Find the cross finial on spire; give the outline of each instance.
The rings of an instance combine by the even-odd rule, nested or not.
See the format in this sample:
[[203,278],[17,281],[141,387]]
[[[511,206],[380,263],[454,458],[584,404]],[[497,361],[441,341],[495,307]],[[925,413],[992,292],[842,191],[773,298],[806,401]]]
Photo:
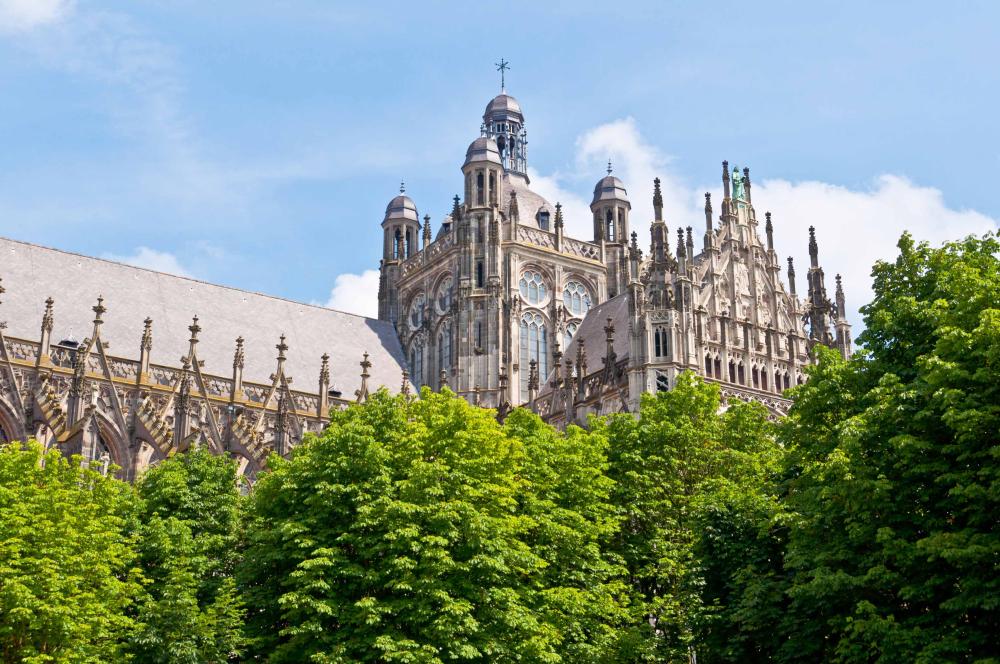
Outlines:
[[610,158],[609,157],[607,168],[607,174],[609,175],[611,174],[613,169],[612,166],[612,162]]
[[402,194],[405,193],[405,181],[401,180],[399,191],[401,195]]
[[510,69],[509,62],[501,58],[500,62],[495,64],[496,68],[501,74],[501,92],[505,92],[505,72]]

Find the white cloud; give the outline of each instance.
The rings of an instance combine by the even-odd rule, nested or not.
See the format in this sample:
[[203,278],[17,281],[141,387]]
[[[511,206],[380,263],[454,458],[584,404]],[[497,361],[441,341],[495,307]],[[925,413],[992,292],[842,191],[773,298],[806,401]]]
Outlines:
[[[762,178],[757,172],[752,191],[754,204],[763,234],[764,211],[772,211],[776,249],[780,256],[784,282],[787,255],[795,258],[798,292],[804,297],[808,266],[808,226],[816,226],[820,263],[827,276],[828,294],[833,297],[836,273],[842,274],[850,320],[858,333],[862,323],[858,308],[872,299],[870,270],[876,259],[892,260],[897,253],[896,244],[901,233],[908,230],[918,241],[925,240],[935,244],[997,229],[1000,222],[976,211],[951,208],[939,189],[918,185],[899,175],[885,174],[875,177],[869,187],[857,190],[830,183]],[[652,180],[660,177],[664,203],[664,217],[673,235],[678,227],[692,225],[696,239],[704,233],[703,191],[712,191],[716,225],[720,211],[721,179],[706,187],[696,187],[676,172],[670,156],[646,142],[632,117],[597,126],[578,137],[572,170],[545,175],[531,171],[532,189],[552,202],[562,201],[568,234],[585,240],[592,237],[589,206],[591,186],[603,175],[609,157],[615,174],[625,183],[632,206],[632,229],[639,233],[640,246],[648,246],[647,224],[652,218]]]
[[856,310],[872,298],[870,270],[876,260],[893,260],[897,253],[895,245],[903,232],[908,231],[918,240],[935,244],[997,229],[1000,222],[976,211],[955,209],[948,206],[941,191],[932,187],[920,186],[899,175],[885,174],[875,178],[868,190],[853,190],[837,185],[812,181],[794,183],[784,180],[765,180],[753,188],[753,198],[759,219],[763,220],[764,211],[771,210],[775,231],[776,249],[784,260],[789,254],[795,257],[798,290],[804,294],[806,272],[808,268],[808,225],[816,226],[820,263],[826,275],[828,293],[832,298],[835,274],[841,272],[851,321],[860,330],[861,319]]
[[362,274],[344,273],[337,276],[330,297],[325,306],[329,308],[373,318],[377,317],[378,311],[377,297],[379,282],[379,270],[365,270]]
[[74,4],[72,0],[0,0],[0,31],[25,31],[60,21],[70,14]]
[[128,255],[102,254],[102,258],[135,266],[184,277],[192,277],[191,273],[181,265],[176,256],[168,252],[162,252],[144,246],[136,247],[135,253]]

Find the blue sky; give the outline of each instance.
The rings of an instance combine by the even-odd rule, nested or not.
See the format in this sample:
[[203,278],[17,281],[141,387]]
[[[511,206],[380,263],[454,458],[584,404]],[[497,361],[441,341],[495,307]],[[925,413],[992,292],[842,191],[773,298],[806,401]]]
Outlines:
[[702,227],[701,192],[718,189],[721,159],[752,168],[755,208],[774,212],[778,249],[806,265],[806,227],[816,224],[826,273],[844,272],[851,308],[864,303],[871,260],[890,254],[902,228],[935,242],[997,227],[1000,142],[996,108],[1000,107],[1000,2],[888,2],[884,3],[720,2],[392,3],[171,1],[0,0],[0,235],[122,260],[238,287],[364,312],[372,312],[384,206],[403,178],[419,209],[438,222],[461,184],[460,169],[466,145],[477,135],[483,108],[500,86],[493,64],[502,56],[511,62],[507,87],[525,111],[533,185],[566,205],[569,228],[585,236],[588,195],[610,156],[633,197],[633,227],[645,229],[653,175],[666,182],[668,223]]

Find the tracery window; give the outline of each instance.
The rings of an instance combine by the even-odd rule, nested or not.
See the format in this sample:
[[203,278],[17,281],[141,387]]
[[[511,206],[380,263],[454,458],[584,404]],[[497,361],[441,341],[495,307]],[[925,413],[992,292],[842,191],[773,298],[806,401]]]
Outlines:
[[522,274],[519,285],[521,296],[526,303],[534,305],[540,304],[547,297],[547,289],[545,285],[543,277],[538,271],[528,270]]
[[579,323],[572,321],[567,323],[564,336],[563,348],[568,349],[573,339],[579,328]]
[[543,211],[539,213],[539,227],[543,230],[548,231],[549,229],[550,213],[547,211]]
[[419,342],[414,342],[410,350],[409,362],[410,366],[410,378],[415,387],[419,388],[423,383],[424,348]]
[[439,314],[444,314],[448,312],[451,306],[452,299],[453,277],[449,275],[442,280],[438,287],[436,297],[436,305]]
[[425,297],[423,293],[420,293],[411,300],[409,311],[409,325],[410,329],[417,329],[423,324],[424,316]]
[[563,297],[564,303],[567,308],[574,316],[583,317],[590,309],[592,302],[589,294],[585,286],[581,283],[577,281],[569,281],[566,285],[564,290]]
[[538,312],[527,312],[522,315],[520,326],[520,366],[519,370],[521,394],[521,401],[527,401],[528,395],[528,380],[530,361],[536,360],[540,385],[545,380],[548,374],[548,364],[547,331],[543,317]]

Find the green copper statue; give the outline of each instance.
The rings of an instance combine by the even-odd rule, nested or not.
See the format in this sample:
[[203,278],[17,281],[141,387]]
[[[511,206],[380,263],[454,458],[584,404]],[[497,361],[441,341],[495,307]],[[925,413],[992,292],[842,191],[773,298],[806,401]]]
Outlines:
[[743,177],[740,173],[738,168],[734,166],[732,175],[733,193],[733,198],[737,200],[745,200],[745,190]]

